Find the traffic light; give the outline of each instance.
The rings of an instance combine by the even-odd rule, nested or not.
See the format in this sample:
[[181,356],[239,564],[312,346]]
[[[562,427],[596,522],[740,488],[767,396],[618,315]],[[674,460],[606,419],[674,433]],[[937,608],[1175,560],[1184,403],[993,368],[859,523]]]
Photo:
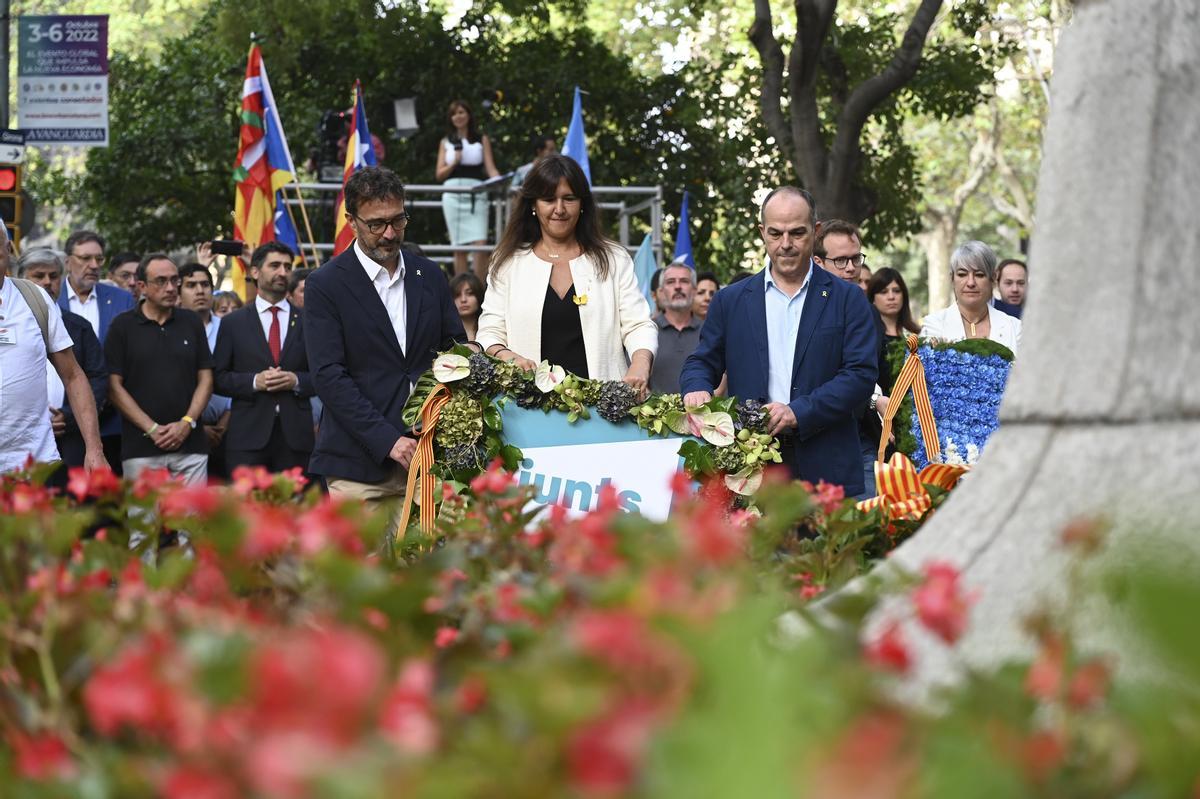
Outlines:
[[14,164],[0,164],[0,216],[8,229],[10,239],[14,248],[19,250],[21,235],[21,223],[23,207],[23,202],[21,194],[21,166]]

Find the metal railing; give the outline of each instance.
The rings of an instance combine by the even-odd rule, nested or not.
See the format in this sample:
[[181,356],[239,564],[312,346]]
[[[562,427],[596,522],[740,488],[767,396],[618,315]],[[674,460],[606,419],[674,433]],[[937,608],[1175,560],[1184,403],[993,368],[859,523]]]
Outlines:
[[[414,184],[405,186],[407,209],[442,209],[441,196],[446,193],[476,193],[487,198],[489,209],[488,236],[484,245],[452,245],[448,243],[419,242],[421,249],[433,260],[443,263],[452,262],[454,252],[492,251],[511,213],[511,196],[516,192],[505,183],[481,192],[471,187],[431,184]],[[663,257],[663,187],[659,186],[593,186],[592,191],[599,209],[616,213],[616,231],[608,231],[631,253],[637,250],[642,241],[631,241],[631,220],[646,213],[656,259],[661,264]],[[315,219],[325,212],[333,203],[323,197],[314,198],[301,194],[310,219]],[[342,187],[340,183],[299,183],[302,192],[336,196]],[[326,242],[317,242],[314,247],[322,254],[332,253],[334,244]],[[297,208],[302,200],[289,196],[286,203]],[[302,227],[298,225],[301,238],[305,235]],[[293,214],[299,224],[300,214]],[[301,244],[306,251],[310,245]]]

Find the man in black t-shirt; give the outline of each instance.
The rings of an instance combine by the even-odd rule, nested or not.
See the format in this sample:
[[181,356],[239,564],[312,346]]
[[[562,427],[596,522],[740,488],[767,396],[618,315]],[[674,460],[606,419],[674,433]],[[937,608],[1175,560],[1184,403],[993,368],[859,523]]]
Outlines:
[[177,265],[164,253],[151,253],[140,261],[137,272],[137,286],[144,300],[141,305],[114,318],[104,345],[110,373],[110,400],[122,414],[121,455],[126,478],[134,478],[146,468],[164,468],[188,484],[203,484],[207,477],[208,444],[203,430],[196,424],[211,395],[213,383],[212,361],[203,322],[195,312],[175,307],[179,298],[181,282]]

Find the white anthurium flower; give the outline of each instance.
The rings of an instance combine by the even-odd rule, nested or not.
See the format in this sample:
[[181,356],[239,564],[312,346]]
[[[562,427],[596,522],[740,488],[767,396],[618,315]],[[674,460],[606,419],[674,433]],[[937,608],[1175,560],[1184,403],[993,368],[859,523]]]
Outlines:
[[710,411],[695,413],[688,413],[687,418],[689,432],[716,446],[727,446],[735,441],[733,420],[730,414],[724,412]]
[[432,370],[435,378],[442,383],[453,382],[467,377],[470,372],[469,360],[465,357],[451,352],[437,356],[433,363]]
[[546,393],[553,391],[555,387],[565,379],[565,371],[561,366],[553,365],[544,359],[538,366],[535,373],[535,384],[541,392]]
[[753,495],[761,485],[763,477],[763,469],[747,467],[735,473],[725,475],[724,482],[727,488],[737,494],[744,496]]

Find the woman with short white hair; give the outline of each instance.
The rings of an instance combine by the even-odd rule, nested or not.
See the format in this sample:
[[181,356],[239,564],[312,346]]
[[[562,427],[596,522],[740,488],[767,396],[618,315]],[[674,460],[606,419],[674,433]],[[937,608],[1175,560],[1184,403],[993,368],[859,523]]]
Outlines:
[[930,314],[925,317],[920,335],[925,338],[953,341],[968,339],[990,339],[1006,346],[1016,354],[1020,341],[1022,321],[990,306],[996,278],[997,257],[989,246],[979,241],[968,241],[957,248],[950,257],[950,271],[955,300],[948,308]]

